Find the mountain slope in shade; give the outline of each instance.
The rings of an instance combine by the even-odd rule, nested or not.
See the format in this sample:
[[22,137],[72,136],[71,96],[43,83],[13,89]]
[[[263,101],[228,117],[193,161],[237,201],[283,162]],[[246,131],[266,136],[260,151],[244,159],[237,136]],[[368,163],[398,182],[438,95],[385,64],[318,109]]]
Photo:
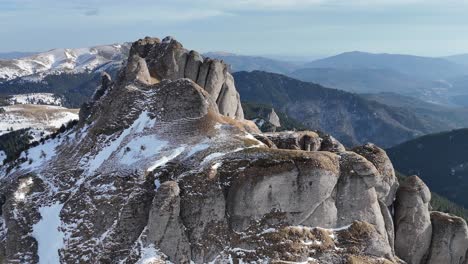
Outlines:
[[307,126],[308,128],[320,130],[333,135],[345,144],[349,146],[367,142],[371,142],[388,147],[424,134],[445,130],[450,123],[434,123],[428,122],[425,117],[420,116],[412,110],[407,108],[389,106],[378,102],[366,99],[356,94],[328,88],[312,83],[308,83],[277,74],[255,71],[251,73],[243,72],[235,73],[234,75],[242,100],[272,105],[276,110],[284,113]]
[[460,129],[436,134],[428,135],[409,141],[386,150],[396,169],[406,174],[419,174],[433,191],[442,195],[457,203],[468,207],[468,167],[468,129]]
[[78,73],[94,71],[100,69],[105,69],[111,67],[118,67],[128,54],[129,44],[121,44],[99,46],[88,48],[66,49],[54,49],[46,52],[35,54],[30,56],[17,59],[5,60],[0,60],[0,80],[11,80],[19,77],[23,77],[27,76],[31,79],[36,80],[41,80],[43,76],[50,74],[71,73]]
[[325,68],[348,69],[370,68],[371,69],[390,69],[404,74],[427,79],[436,80],[451,77],[458,75],[466,74],[468,71],[466,67],[442,58],[434,58],[409,55],[389,54],[376,54],[356,51],[354,52],[347,52],[334,56],[314,61],[306,64],[303,68]]

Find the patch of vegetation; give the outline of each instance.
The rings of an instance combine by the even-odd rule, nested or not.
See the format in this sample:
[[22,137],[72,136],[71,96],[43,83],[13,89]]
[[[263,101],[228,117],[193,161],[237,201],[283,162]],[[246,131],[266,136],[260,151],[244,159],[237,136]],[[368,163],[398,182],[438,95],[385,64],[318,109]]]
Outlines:
[[7,157],[5,161],[6,162],[12,161],[19,157],[20,153],[28,148],[29,145],[32,138],[29,134],[29,129],[20,129],[0,136],[0,151],[4,151]]
[[[64,102],[64,106],[70,108],[76,108],[80,107],[82,103],[87,102],[91,97],[101,82],[101,77],[100,73],[84,73],[72,74],[64,73],[62,74],[46,76],[42,82],[29,82],[22,80],[14,80],[2,83],[0,83],[0,90],[4,95],[8,95],[30,93],[52,93],[58,96],[62,96],[65,98]],[[2,98],[0,95],[0,107],[2,104]]]

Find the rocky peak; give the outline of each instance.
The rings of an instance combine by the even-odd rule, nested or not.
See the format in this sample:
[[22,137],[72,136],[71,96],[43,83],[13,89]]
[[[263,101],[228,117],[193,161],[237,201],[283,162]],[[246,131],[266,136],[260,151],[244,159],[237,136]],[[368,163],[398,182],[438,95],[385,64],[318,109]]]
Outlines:
[[183,78],[189,79],[208,92],[208,93],[216,103],[220,113],[226,116],[242,120],[244,118],[239,94],[236,90],[233,77],[228,71],[228,66],[222,61],[215,59],[203,58],[198,52],[185,49],[181,43],[171,37],[164,38],[163,41],[157,38],[146,37],[133,43],[129,55],[124,78],[127,83],[136,81],[142,84],[151,85],[161,82],[163,80],[175,80]]
[[228,95],[236,90],[223,62],[203,58],[196,52],[186,50],[172,38],[160,39],[147,38],[134,42],[128,62],[115,82],[106,74],[92,101],[83,107],[79,124],[30,148],[16,162],[0,167],[0,263],[233,263],[394,263],[435,263],[448,260],[450,264],[466,263],[465,221],[451,217],[429,212],[430,191],[418,177],[410,177],[399,187],[390,161],[384,150],[370,144],[349,150],[331,136],[312,131],[262,133],[230,108]]

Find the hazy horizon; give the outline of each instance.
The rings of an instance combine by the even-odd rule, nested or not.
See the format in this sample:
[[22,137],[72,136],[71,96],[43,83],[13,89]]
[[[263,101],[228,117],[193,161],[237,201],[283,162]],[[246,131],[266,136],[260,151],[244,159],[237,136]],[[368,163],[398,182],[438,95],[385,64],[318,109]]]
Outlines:
[[30,0],[3,0],[0,4],[0,32],[3,40],[0,44],[0,52],[19,52],[42,51],[58,48],[75,48],[133,41],[144,36],[156,36],[161,38],[168,35],[174,36],[188,48],[203,52],[216,51],[225,51],[243,55],[324,57],[355,50],[374,53],[407,54],[421,56],[440,57],[468,53],[468,1],[444,0],[292,0],[242,0],[226,2],[211,0],[190,1],[186,0],[139,0],[131,2],[120,0],[73,0],[69,1],[49,0],[38,1]]

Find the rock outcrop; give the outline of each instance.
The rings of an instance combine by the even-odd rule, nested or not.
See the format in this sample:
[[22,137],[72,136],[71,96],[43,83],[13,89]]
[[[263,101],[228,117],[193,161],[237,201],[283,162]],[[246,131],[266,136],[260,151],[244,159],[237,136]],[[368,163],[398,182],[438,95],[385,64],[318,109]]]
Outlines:
[[422,263],[428,252],[431,243],[432,229],[431,221],[429,211],[429,203],[431,198],[431,194],[428,188],[420,178],[416,176],[411,176],[404,181],[398,190],[395,208],[395,251],[397,255],[409,264],[417,264]]
[[390,161],[383,150],[370,144],[348,151],[333,137],[310,131],[299,132],[261,133],[249,121],[243,120],[238,95],[231,78],[222,62],[203,58],[194,51],[188,52],[175,40],[146,38],[133,44],[129,61],[116,80],[104,74],[102,84],[91,102],[83,106],[80,123],[32,147],[16,161],[0,168],[0,260],[4,263],[215,263],[278,263],[301,262],[330,264],[341,263],[402,263],[400,258],[410,263],[433,263],[450,259],[450,263],[464,260],[466,224],[462,219],[432,212],[432,226],[428,205],[430,198],[429,190],[418,177],[410,177],[398,189],[395,202],[396,177]]
[[453,264],[466,263],[468,255],[468,228],[466,223],[463,219],[440,212],[431,212],[432,234],[432,239],[426,264],[435,264],[442,263]]
[[243,119],[243,113],[239,95],[235,87],[233,76],[227,71],[227,65],[223,62],[215,59],[203,58],[200,54],[195,51],[189,51],[183,48],[182,44],[170,37],[166,37],[162,41],[156,38],[147,38],[141,39],[134,43],[130,51],[128,63],[126,67],[125,78],[130,81],[136,80],[147,85],[151,85],[166,80],[175,80],[183,78],[187,78],[191,80],[208,92],[208,93],[216,103],[221,114],[238,119]]

